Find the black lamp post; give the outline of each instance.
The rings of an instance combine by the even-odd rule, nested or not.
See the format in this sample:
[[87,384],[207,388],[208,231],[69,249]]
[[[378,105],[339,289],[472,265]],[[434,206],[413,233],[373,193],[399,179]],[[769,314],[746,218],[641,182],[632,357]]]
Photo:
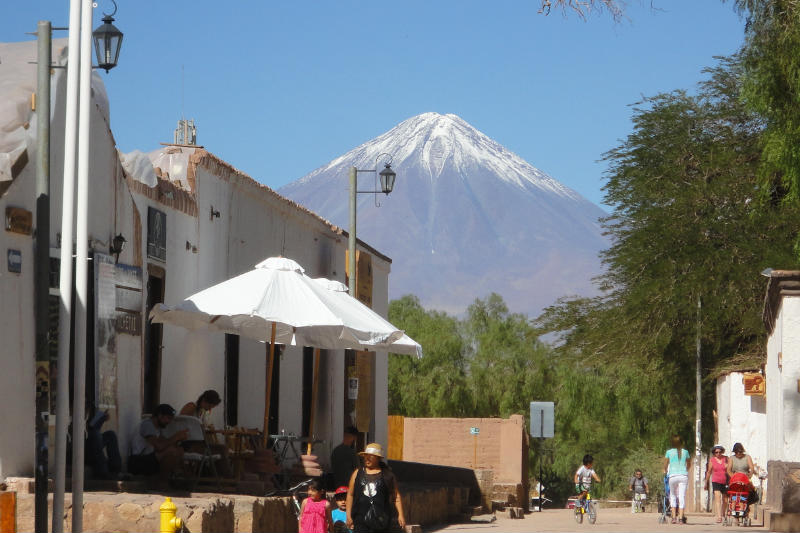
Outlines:
[[386,163],[384,168],[379,174],[380,181],[381,185],[381,192],[387,195],[392,192],[396,176],[396,174],[391,168],[390,164]]
[[114,1],[115,8],[113,13],[109,15],[104,13],[103,24],[93,31],[92,35],[99,68],[103,68],[107,72],[117,65],[122,42],[123,33],[111,23],[115,20],[112,16],[116,13],[117,7]]
[[[392,192],[394,185],[396,174],[391,167],[392,158],[391,154],[385,153],[381,153],[376,157],[376,169],[366,169],[362,170],[355,167],[350,167],[349,178],[350,187],[349,202],[349,217],[350,221],[348,235],[348,252],[349,256],[348,271],[348,283],[350,295],[356,297],[355,285],[356,279],[356,203],[357,193],[365,193],[376,194],[381,192],[387,195]],[[357,174],[367,172],[377,174],[380,180],[380,190],[357,191]],[[378,173],[377,168],[378,160],[384,156],[389,156],[389,162],[385,164],[385,168]]]

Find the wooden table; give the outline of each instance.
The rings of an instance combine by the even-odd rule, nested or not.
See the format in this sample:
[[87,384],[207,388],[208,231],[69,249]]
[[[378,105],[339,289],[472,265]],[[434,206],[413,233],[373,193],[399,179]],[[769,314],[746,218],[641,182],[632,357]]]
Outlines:
[[240,480],[244,465],[245,460],[253,458],[255,451],[260,448],[261,438],[262,434],[259,430],[252,428],[229,428],[225,429],[213,429],[208,432],[217,435],[222,435],[225,441],[225,445],[232,451],[228,456],[234,464],[234,472],[236,480]]

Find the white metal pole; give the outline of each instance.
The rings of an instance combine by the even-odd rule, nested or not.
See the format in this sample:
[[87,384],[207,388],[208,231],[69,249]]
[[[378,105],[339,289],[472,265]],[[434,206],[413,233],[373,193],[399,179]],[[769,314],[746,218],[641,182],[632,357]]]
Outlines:
[[695,441],[696,445],[695,452],[694,483],[695,481],[695,512],[699,512],[701,503],[701,478],[702,444],[701,440],[702,410],[702,376],[701,353],[701,298],[698,294],[697,301],[697,322],[696,345],[696,406]]
[[77,202],[76,209],[76,299],[73,402],[72,433],[72,533],[82,533],[83,488],[84,478],[84,446],[87,337],[88,285],[88,206],[90,141],[92,56],[92,0],[84,0],[81,7],[79,117]]
[[79,52],[80,10],[81,0],[71,0],[70,5],[64,146],[64,169],[62,199],[61,250],[59,289],[59,323],[55,447],[55,483],[53,500],[52,533],[63,533],[67,432],[69,412],[69,360],[70,356],[72,280],[73,275],[72,258],[74,218],[74,197],[78,99],[79,66],[80,60]]

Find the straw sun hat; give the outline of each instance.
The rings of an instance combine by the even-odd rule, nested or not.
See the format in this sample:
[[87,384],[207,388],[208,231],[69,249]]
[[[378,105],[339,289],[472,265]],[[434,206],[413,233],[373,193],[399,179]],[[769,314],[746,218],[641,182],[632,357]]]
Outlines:
[[359,455],[363,456],[366,455],[372,455],[383,458],[385,457],[383,452],[382,447],[379,443],[369,443],[365,448],[363,452],[359,452]]

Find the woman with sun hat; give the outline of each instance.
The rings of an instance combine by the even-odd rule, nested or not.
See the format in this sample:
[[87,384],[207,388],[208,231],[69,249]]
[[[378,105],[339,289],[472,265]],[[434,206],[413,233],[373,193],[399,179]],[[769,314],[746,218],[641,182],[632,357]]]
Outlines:
[[351,476],[347,496],[347,526],[356,533],[377,533],[390,531],[393,512],[392,505],[396,511],[396,517],[400,528],[405,528],[405,521],[401,497],[394,474],[383,461],[384,455],[381,445],[377,443],[370,443],[365,447],[364,451],[359,453],[363,461],[363,466],[355,471]]

